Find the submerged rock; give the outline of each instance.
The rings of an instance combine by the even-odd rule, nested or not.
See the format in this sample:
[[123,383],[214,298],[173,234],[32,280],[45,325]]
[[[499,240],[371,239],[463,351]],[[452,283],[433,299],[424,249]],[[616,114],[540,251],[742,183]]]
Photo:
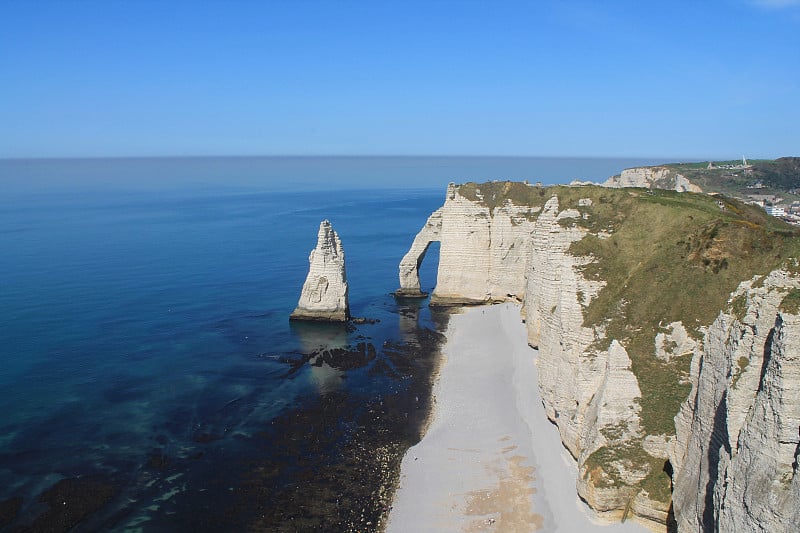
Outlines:
[[344,322],[350,318],[349,305],[344,252],[340,238],[327,219],[320,223],[317,245],[311,252],[309,258],[309,272],[303,286],[297,307],[290,316],[290,320],[312,320],[321,321]]

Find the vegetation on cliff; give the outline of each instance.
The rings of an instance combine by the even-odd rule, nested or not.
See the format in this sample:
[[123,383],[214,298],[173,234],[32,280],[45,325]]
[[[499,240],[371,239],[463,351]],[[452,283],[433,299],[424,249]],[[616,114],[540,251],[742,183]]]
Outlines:
[[750,168],[735,168],[741,165],[742,161],[726,161],[714,162],[713,168],[708,168],[708,163],[681,163],[664,165],[668,168],[685,177],[708,193],[714,192],[732,196],[745,197],[750,194],[780,195],[787,199],[795,200],[800,198],[800,157],[785,157],[772,160],[749,160]]
[[[728,197],[663,190],[613,189],[594,186],[570,187],[539,187],[509,182],[460,185],[459,193],[466,198],[486,205],[491,210],[508,202],[518,205],[540,207],[555,194],[559,200],[559,210],[576,209],[582,217],[561,219],[563,225],[578,225],[588,230],[586,236],[571,246],[570,254],[592,258],[582,269],[586,279],[601,280],[606,284],[584,309],[584,325],[604,334],[589,350],[607,350],[611,340],[616,339],[626,348],[641,390],[641,425],[647,435],[675,435],[674,418],[690,390],[689,376],[691,352],[676,354],[667,361],[656,357],[655,338],[658,333],[667,332],[667,324],[680,321],[693,338],[701,341],[704,329],[712,323],[720,312],[737,306],[728,298],[741,282],[791,263],[790,259],[800,256],[800,230],[766,214],[762,209]],[[665,462],[649,455],[642,448],[641,442],[627,442],[618,449],[600,448],[587,461],[589,476],[596,467],[604,470],[615,484],[624,482],[613,474],[612,462],[627,461],[633,469],[646,469],[649,473],[640,484],[654,500],[667,502],[670,494],[670,477],[663,469]],[[785,306],[795,308],[800,298],[793,294],[787,296]]]
[[[654,337],[670,323],[680,320],[696,339],[702,338],[701,328],[709,325],[727,305],[729,297],[741,281],[767,273],[800,253],[800,231],[764,213],[761,209],[733,200],[715,198],[706,195],[668,191],[610,190],[583,188],[584,192],[597,197],[591,206],[575,208],[588,214],[590,227],[606,227],[609,237],[592,232],[572,246],[571,252],[576,255],[591,255],[595,260],[584,267],[583,276],[605,281],[606,285],[585,310],[585,324],[593,326],[605,325],[606,342],[616,338],[627,348],[642,391],[642,419],[645,430],[651,434],[674,434],[673,418],[690,389],[685,379],[688,375],[689,353],[665,363],[654,356]],[[562,207],[574,207],[563,201]]]

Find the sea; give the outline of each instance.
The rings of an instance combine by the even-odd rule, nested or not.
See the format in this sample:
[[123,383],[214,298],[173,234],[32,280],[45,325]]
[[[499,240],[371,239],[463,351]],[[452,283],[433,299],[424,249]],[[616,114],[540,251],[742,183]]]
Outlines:
[[[627,167],[664,162],[650,159],[437,157],[191,157],[184,158],[0,159],[0,531],[367,531],[379,529],[388,514],[402,454],[423,434],[447,312],[430,309],[426,300],[397,300],[398,263],[431,212],[443,204],[447,183],[504,179],[563,184],[575,179],[601,181]],[[287,317],[296,306],[320,222],[328,218],[341,237],[346,257],[352,316],[367,319],[346,325],[290,322]],[[434,289],[439,250],[433,245],[421,267],[422,288]]]

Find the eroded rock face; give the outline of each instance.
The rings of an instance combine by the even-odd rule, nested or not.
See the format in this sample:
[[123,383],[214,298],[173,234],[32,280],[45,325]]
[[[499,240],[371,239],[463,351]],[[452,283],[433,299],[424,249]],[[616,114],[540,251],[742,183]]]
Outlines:
[[582,358],[583,353],[595,338],[594,330],[583,326],[582,305],[587,305],[597,294],[604,284],[585,280],[577,271],[583,260],[568,253],[570,244],[582,238],[586,231],[577,227],[563,227],[558,221],[565,216],[558,212],[558,198],[552,197],[546,204],[535,224],[524,305],[529,344],[539,349],[538,369],[539,375],[539,386],[547,415],[558,427],[565,445],[575,458],[580,456],[584,419],[591,399],[600,386],[606,361],[598,358]]
[[309,258],[309,272],[302,289],[297,308],[291,313],[290,320],[347,321],[350,317],[349,311],[348,288],[346,273],[344,252],[340,238],[328,220],[323,220],[319,226],[317,245],[311,252]]
[[[557,196],[549,199],[541,210],[514,205],[510,200],[490,208],[480,195],[469,200],[451,184],[445,205],[432,216],[404,260],[413,276],[405,282],[401,266],[401,282],[412,288],[420,253],[435,236],[441,241],[441,255],[434,301],[486,302],[522,299],[529,344],[538,348],[539,390],[548,417],[556,424],[563,443],[579,465],[578,493],[603,517],[615,521],[626,515],[662,532],[669,521],[683,532],[708,531],[789,531],[800,522],[800,483],[797,470],[800,451],[800,317],[781,310],[781,303],[790,289],[800,288],[800,277],[782,270],[742,283],[732,295],[730,309],[709,326],[690,333],[680,320],[663,324],[651,342],[654,357],[663,362],[691,356],[691,392],[675,418],[675,433],[647,434],[641,419],[641,390],[625,347],[607,335],[603,324],[584,326],[584,311],[606,285],[604,281],[584,278],[583,271],[592,256],[572,256],[569,247],[584,237],[592,224],[570,222],[584,216],[576,209],[560,210]],[[671,503],[667,486],[647,484],[662,470],[672,475],[673,490]],[[597,238],[607,238],[606,229],[594,230]],[[625,183],[642,187],[628,173]],[[590,201],[580,199],[571,205],[590,206]]]
[[[637,379],[631,369],[631,361],[624,347],[616,341],[612,341],[611,346],[602,355],[606,365],[598,389],[590,401],[582,427],[578,428],[581,435],[580,450],[578,461],[581,474],[578,480],[578,493],[598,512],[621,516],[620,510],[624,510],[633,493],[627,490],[620,490],[609,472],[595,468],[590,459],[593,453],[604,447],[620,447],[642,435],[640,427],[640,408],[637,402],[641,395]],[[637,468],[632,469],[622,462],[614,464],[613,476],[623,480],[626,485],[634,485],[650,472]]]
[[[626,351],[619,343],[610,341],[606,350],[589,350],[590,345],[603,333],[583,325],[583,310],[604,286],[604,282],[584,279],[580,269],[592,258],[571,256],[569,246],[584,237],[587,230],[567,221],[582,216],[574,209],[559,210],[558,197],[551,197],[541,210],[518,206],[509,202],[491,209],[478,200],[466,199],[451,185],[445,204],[423,228],[403,261],[413,271],[419,251],[425,249],[427,239],[438,233],[441,244],[437,284],[431,301],[474,303],[522,299],[530,344],[538,349],[539,387],[547,415],[557,425],[563,443],[576,459],[583,476],[578,482],[578,491],[601,515],[610,520],[620,520],[626,507],[646,523],[656,524],[666,522],[667,508],[648,499],[646,494],[632,492],[627,485],[607,484],[585,463],[593,453],[603,446],[624,446],[642,439],[637,399],[641,394]],[[625,483],[634,483],[646,476],[648,471],[628,468],[620,461],[612,465]],[[664,456],[665,443],[656,448]],[[581,200],[577,205],[588,205],[591,201]],[[404,278],[401,264],[401,283]]]
[[673,497],[674,511],[679,531],[794,531],[800,520],[800,482],[797,478],[797,460],[800,435],[800,317],[782,312],[780,306],[788,288],[800,286],[800,281],[785,271],[775,271],[759,283],[754,280],[741,284],[732,301],[740,299],[739,314],[722,313],[707,331],[702,350],[696,350],[691,373],[694,388],[676,419],[677,436],[670,457],[675,471]]
[[395,293],[400,296],[413,297],[423,297],[428,295],[420,290],[419,269],[431,243],[440,241],[442,225],[442,212],[444,208],[440,208],[430,215],[425,225],[416,236],[410,249],[402,259],[399,267],[400,289]]
[[663,189],[674,190],[680,192],[703,192],[700,187],[690,182],[687,178],[671,169],[664,167],[642,167],[623,170],[619,176],[613,176],[601,185],[608,187],[620,188],[625,187],[658,188]]
[[481,203],[463,197],[452,183],[448,188],[445,205],[433,213],[416,237],[409,251],[401,261],[399,270],[400,288],[396,294],[403,296],[422,296],[419,283],[418,269],[431,242],[440,241],[440,253],[436,287],[432,296],[432,303],[445,304],[479,303],[512,299],[521,301],[525,286],[525,274],[531,243],[532,217],[539,209],[509,203],[492,209]]
[[[637,379],[631,370],[631,362],[624,347],[612,339],[604,351],[591,347],[595,339],[604,337],[603,332],[583,325],[583,308],[593,300],[604,286],[604,282],[584,279],[580,268],[591,259],[570,255],[569,246],[584,237],[586,229],[559,221],[580,216],[576,210],[559,210],[558,198],[552,197],[535,222],[524,303],[529,344],[538,348],[539,389],[547,416],[557,426],[563,443],[576,460],[581,475],[577,482],[577,491],[601,517],[611,521],[619,521],[626,510],[650,527],[657,527],[666,521],[668,508],[663,503],[651,501],[645,493],[631,489],[650,471],[629,467],[624,460],[606,460],[602,469],[597,469],[591,457],[602,448],[617,449],[642,445],[638,400],[641,395]],[[664,456],[664,444],[647,448]],[[605,470],[613,472],[612,479]]]
[[759,389],[737,440],[736,452],[725,466],[723,476],[727,483],[718,484],[715,488],[714,500],[718,531],[731,531],[743,524],[752,525],[752,530],[765,532],[796,531],[800,521],[800,477],[798,473],[798,460],[800,453],[800,336],[800,316],[780,313],[776,319],[769,355]]

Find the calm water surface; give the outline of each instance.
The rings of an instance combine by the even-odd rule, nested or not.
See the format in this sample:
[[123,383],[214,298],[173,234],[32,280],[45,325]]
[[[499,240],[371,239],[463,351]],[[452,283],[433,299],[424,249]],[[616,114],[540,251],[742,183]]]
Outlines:
[[[397,264],[430,213],[444,202],[444,184],[464,173],[470,180],[507,176],[533,180],[553,168],[519,160],[341,159],[326,160],[186,160],[0,161],[0,179],[6,186],[0,197],[0,413],[0,501],[11,501],[20,521],[30,523],[43,508],[37,497],[62,479],[95,475],[115,480],[118,487],[110,505],[118,515],[103,522],[119,529],[171,530],[189,514],[194,501],[201,506],[204,488],[227,466],[215,463],[240,449],[254,453],[249,440],[278,417],[339,389],[369,398],[397,384],[370,365],[349,372],[302,362],[302,353],[369,342],[378,347],[405,339],[410,315],[414,324],[434,328],[426,306],[411,315],[389,293],[397,288]],[[330,219],[345,245],[353,315],[379,319],[381,323],[350,328],[290,324],[287,318],[297,302],[320,220]],[[422,285],[430,290],[435,284],[436,248],[423,264]],[[168,463],[173,462],[169,475],[152,473]],[[399,183],[413,184],[413,188],[392,188]],[[203,462],[180,463],[203,455]],[[564,176],[563,182],[586,174]],[[613,164],[603,160],[602,172]]]

